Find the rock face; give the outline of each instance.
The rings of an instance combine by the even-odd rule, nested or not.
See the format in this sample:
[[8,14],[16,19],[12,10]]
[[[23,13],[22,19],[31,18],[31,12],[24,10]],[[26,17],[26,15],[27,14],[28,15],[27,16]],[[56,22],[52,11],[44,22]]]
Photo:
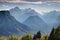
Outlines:
[[5,36],[14,35],[12,34],[18,35],[22,35],[29,32],[30,30],[29,31],[30,28],[29,27],[25,25],[20,23],[17,21],[16,20],[13,16],[11,16],[9,11],[0,11],[0,35],[3,36],[1,35]]

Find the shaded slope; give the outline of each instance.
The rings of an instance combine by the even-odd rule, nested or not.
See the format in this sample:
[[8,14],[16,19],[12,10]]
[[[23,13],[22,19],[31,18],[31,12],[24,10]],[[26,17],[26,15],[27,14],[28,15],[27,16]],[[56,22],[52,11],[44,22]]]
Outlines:
[[[24,22],[23,23],[29,26],[36,31],[40,31],[39,30],[43,33],[41,34],[49,33],[51,29],[39,16],[31,16]],[[50,30],[49,31],[49,29],[50,29]]]
[[0,34],[1,35],[5,36],[4,35],[6,36],[14,34],[17,35],[21,35],[28,32],[29,31],[30,31],[28,26],[25,25],[20,23],[19,22],[15,20],[15,18],[11,16],[9,11],[0,11],[0,31],[1,29]]

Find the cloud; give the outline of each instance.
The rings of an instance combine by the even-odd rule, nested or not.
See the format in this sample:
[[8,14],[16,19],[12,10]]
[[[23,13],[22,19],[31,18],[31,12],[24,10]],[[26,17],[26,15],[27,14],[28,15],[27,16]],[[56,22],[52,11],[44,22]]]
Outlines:
[[21,0],[24,1],[35,2],[39,1],[43,2],[54,1],[60,1],[60,0]]
[[25,1],[8,1],[6,2],[15,3],[19,3],[30,4],[43,4],[45,2],[39,2],[41,1],[37,2],[31,2],[27,1],[29,2]]
[[7,0],[0,0],[0,2],[5,2]]
[[26,2],[22,1],[22,3],[33,4],[43,4],[43,2],[28,2],[24,1]]
[[10,10],[8,8],[10,7],[7,5],[0,5],[0,10]]
[[17,2],[23,1],[34,2],[39,2],[39,1],[43,2],[52,1],[60,1],[60,0],[0,0],[0,2],[12,1]]
[[0,0],[0,2],[10,2],[8,1],[15,2],[20,2],[22,0]]
[[35,2],[40,1],[46,1],[44,0],[22,0],[25,1]]
[[34,4],[40,4],[50,2],[56,2],[60,3],[60,0],[0,0],[0,2],[10,2],[19,3],[17,2],[23,3]]
[[7,0],[7,2],[20,2],[22,0]]

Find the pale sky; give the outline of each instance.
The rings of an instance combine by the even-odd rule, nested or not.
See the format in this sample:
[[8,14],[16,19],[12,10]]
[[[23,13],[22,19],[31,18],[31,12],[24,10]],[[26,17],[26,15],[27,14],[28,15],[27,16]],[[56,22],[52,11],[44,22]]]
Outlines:
[[[20,8],[28,8],[29,7],[29,8],[32,8],[38,12],[42,14],[46,12],[53,11],[53,10],[59,10],[60,11],[60,0],[0,0],[0,2],[12,2],[12,3],[16,3],[17,2],[17,3],[22,3],[23,4],[24,3],[24,5],[20,5],[18,4],[19,6],[18,7],[20,7]],[[8,5],[8,4],[3,4],[3,5],[0,5],[0,9],[8,9],[8,8],[13,7],[13,5],[10,5],[10,4]],[[25,4],[25,3],[27,3]],[[15,5],[14,6],[15,7]],[[28,5],[27,5],[28,4]]]
[[55,2],[59,2],[60,0],[0,0],[0,2],[5,2],[9,1],[13,2],[11,1],[18,2],[24,1],[33,2],[39,2],[37,1],[43,2],[47,2],[51,1]]

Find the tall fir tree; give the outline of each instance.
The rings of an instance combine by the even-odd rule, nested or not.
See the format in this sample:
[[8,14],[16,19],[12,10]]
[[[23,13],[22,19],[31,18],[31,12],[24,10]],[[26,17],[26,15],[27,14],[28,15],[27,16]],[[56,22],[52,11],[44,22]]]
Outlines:
[[37,38],[41,38],[41,34],[39,30],[37,33]]
[[54,33],[55,40],[60,40],[60,26],[57,26],[59,27],[55,29],[55,35]]
[[54,28],[53,28],[49,37],[48,40],[54,40]]

